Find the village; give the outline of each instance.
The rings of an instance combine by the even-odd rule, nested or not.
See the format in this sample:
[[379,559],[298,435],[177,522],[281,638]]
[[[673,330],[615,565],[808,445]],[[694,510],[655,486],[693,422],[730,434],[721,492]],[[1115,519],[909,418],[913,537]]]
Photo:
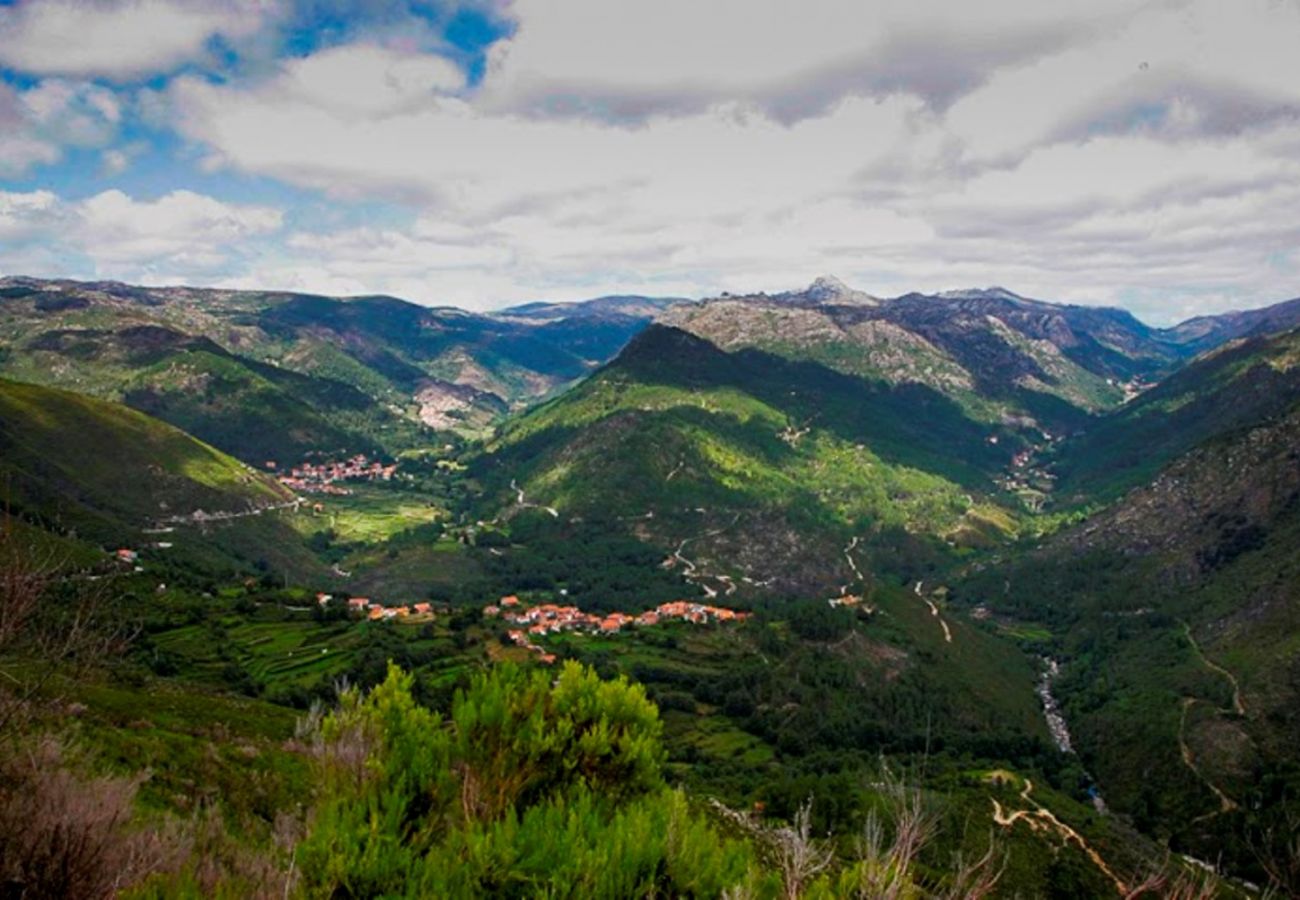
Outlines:
[[[540,661],[550,665],[556,657],[532,640],[537,637],[565,632],[575,632],[606,635],[616,634],[631,626],[647,627],[674,620],[700,625],[716,622],[735,622],[747,619],[750,613],[685,600],[669,601],[636,615],[617,612],[600,615],[585,612],[574,606],[546,603],[530,606],[515,595],[509,595],[483,608],[484,618],[497,619],[521,627],[509,630],[507,636],[512,643],[537,654]],[[371,621],[432,619],[434,614],[432,603],[422,602],[406,605],[386,606],[367,597],[351,597],[346,600],[347,609],[353,616]],[[333,595],[321,592],[316,595],[316,602],[323,607],[335,600]]]
[[[387,606],[365,597],[351,597],[345,602],[349,613],[372,621],[414,618],[431,620],[434,616],[432,604],[428,602],[419,602],[407,605]],[[324,607],[335,599],[333,595],[319,591],[316,596],[317,605]]]
[[564,632],[582,632],[606,635],[618,634],[627,626],[654,626],[668,620],[679,620],[699,625],[714,622],[744,621],[750,613],[683,600],[670,601],[636,615],[614,612],[602,616],[584,612],[576,607],[549,603],[528,607],[517,596],[511,595],[483,609],[486,618],[500,617],[506,622],[527,627],[508,631],[508,637],[514,644],[537,654],[540,661],[551,665],[556,657],[534,642],[531,638]]
[[[340,462],[333,461],[317,464],[305,462],[295,466],[286,474],[279,474],[278,481],[283,485],[293,490],[308,493],[346,495],[352,493],[349,489],[338,486],[337,482],[351,480],[390,481],[398,468],[396,464],[385,465],[378,461],[371,461],[365,454],[358,454]],[[273,471],[278,470],[278,463],[272,459],[265,462],[266,469]]]

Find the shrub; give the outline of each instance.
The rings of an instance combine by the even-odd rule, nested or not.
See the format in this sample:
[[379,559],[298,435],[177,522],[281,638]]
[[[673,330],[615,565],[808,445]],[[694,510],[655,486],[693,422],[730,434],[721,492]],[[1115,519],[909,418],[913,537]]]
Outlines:
[[109,897],[153,872],[179,865],[188,850],[175,833],[138,829],[132,822],[133,803],[141,778],[83,778],[66,767],[59,744],[46,739],[29,748],[11,746],[0,772],[0,878],[5,896],[86,899]]
[[502,666],[476,676],[467,690],[457,692],[448,719],[419,706],[412,697],[413,678],[393,667],[384,682],[368,694],[345,692],[338,710],[323,721],[317,748],[324,800],[298,853],[308,895],[361,896],[463,896],[504,894],[597,897],[660,894],[713,896],[745,878],[754,866],[747,844],[719,837],[704,819],[691,813],[683,796],[663,786],[659,715],[638,684],[602,680],[589,669],[570,661],[558,673]]

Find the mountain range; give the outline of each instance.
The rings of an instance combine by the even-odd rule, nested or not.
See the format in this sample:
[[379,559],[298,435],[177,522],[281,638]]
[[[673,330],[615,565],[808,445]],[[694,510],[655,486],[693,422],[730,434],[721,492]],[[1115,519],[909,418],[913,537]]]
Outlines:
[[[575,303],[533,303],[489,313],[420,306],[390,297],[334,298],[277,292],[160,288],[9,277],[0,280],[0,444],[7,505],[26,529],[75,553],[89,571],[116,547],[147,548],[146,574],[189,586],[186,603],[261,583],[447,604],[461,637],[445,659],[493,661],[512,651],[479,612],[501,594],[613,613],[679,597],[752,611],[760,618],[750,631],[563,648],[579,659],[648,683],[668,711],[682,779],[755,800],[738,785],[769,784],[795,770],[818,779],[858,752],[945,752],[991,771],[1026,765],[1049,780],[1060,808],[1113,860],[1151,841],[1243,878],[1288,883],[1272,872],[1299,792],[1300,578],[1300,300],[1155,329],[1120,309],[1050,303],[994,288],[877,298],[825,276],[803,290],[690,299],[615,296]],[[443,688],[455,683],[429,648],[436,629],[362,653],[352,639],[323,647],[361,667],[403,653]],[[246,686],[257,679],[173,621],[158,646]],[[271,667],[258,676],[300,692],[348,670],[313,661],[313,682]],[[219,627],[249,630],[304,611],[268,612],[263,598]],[[950,771],[955,798],[975,796],[986,817],[988,789]],[[347,481],[312,475],[360,454]],[[1020,887],[1047,893],[1046,861]],[[1039,718],[1035,690],[1061,718]],[[241,651],[253,666],[260,636]]]

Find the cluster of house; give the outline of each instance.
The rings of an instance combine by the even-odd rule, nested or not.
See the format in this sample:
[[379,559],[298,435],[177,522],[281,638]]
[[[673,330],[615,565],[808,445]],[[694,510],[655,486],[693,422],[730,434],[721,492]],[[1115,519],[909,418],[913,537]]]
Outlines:
[[[347,609],[353,614],[373,621],[415,617],[433,618],[432,603],[420,602],[408,605],[387,606],[364,597],[349,597],[347,601]],[[320,591],[316,596],[317,604],[324,606],[334,600],[334,596]]]
[[136,574],[145,571],[140,562],[139,552],[128,548],[120,548],[114,552],[113,557],[116,561],[131,568]]
[[[385,465],[377,461],[371,461],[362,453],[343,461],[315,464],[305,462],[293,467],[288,473],[278,476],[278,481],[293,490],[309,493],[320,493],[341,495],[351,493],[348,489],[340,487],[335,483],[348,480],[391,480],[397,468],[396,464]],[[267,469],[274,470],[278,467],[276,461],[268,460],[265,464]]]
[[862,595],[856,595],[845,593],[840,596],[831,598],[827,601],[832,608],[845,607],[861,607],[869,612],[875,612],[874,607],[870,604],[865,603],[865,597]]
[[549,603],[527,606],[516,595],[502,597],[499,603],[484,607],[484,616],[499,617],[512,624],[526,627],[508,631],[509,639],[515,644],[538,654],[543,663],[552,663],[555,657],[533,642],[532,638],[560,632],[577,631],[614,635],[627,626],[654,626],[665,620],[676,619],[698,624],[712,622],[741,621],[750,614],[729,609],[683,600],[667,602],[634,616],[617,612],[601,616],[584,612],[576,607]]

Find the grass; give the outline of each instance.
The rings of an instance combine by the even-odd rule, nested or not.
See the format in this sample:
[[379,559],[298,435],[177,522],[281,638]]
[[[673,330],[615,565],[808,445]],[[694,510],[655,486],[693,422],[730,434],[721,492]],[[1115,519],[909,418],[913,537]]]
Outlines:
[[354,573],[351,583],[356,593],[403,602],[418,601],[428,596],[431,590],[451,593],[462,586],[477,583],[483,573],[479,559],[464,546],[449,538],[443,538],[435,542],[402,548],[393,553],[383,546],[369,546],[358,551],[343,561],[344,568]]
[[[352,492],[348,495],[309,495],[310,503],[290,520],[294,528],[305,537],[328,528],[334,532],[338,541],[349,543],[378,544],[412,527],[446,519],[446,511],[433,505],[419,493],[402,491],[394,488],[374,486],[359,482],[343,485]],[[325,508],[319,513],[311,512],[311,504],[319,503]]]

